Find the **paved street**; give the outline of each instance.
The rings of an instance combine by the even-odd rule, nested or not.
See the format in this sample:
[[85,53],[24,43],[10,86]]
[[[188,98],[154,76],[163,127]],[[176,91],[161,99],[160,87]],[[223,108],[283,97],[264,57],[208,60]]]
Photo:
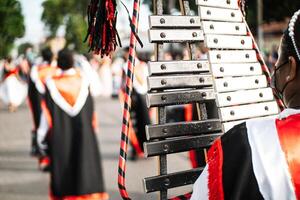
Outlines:
[[[30,131],[32,127],[31,115],[26,105],[22,105],[16,113],[8,113],[7,109],[1,105],[0,112],[0,200],[47,200],[49,179],[48,175],[37,170],[37,163],[35,159],[29,156],[30,136]],[[100,130],[98,137],[102,156],[106,187],[112,200],[117,200],[121,199],[118,193],[117,184],[117,174],[121,117],[121,108],[117,100],[105,99],[97,99],[96,104]],[[156,193],[152,194],[144,194],[142,180],[145,177],[152,176],[157,174],[157,158],[139,160],[136,162],[128,162],[127,169],[127,188],[131,197],[135,200],[152,199],[158,199]],[[169,155],[169,172],[172,172],[185,169],[189,169],[189,163],[185,154]],[[190,187],[181,189],[171,190],[173,195],[182,193],[184,191],[189,191]]]

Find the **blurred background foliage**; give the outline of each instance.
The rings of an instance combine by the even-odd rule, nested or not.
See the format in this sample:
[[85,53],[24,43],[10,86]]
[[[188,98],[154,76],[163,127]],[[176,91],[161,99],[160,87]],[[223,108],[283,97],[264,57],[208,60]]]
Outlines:
[[21,38],[24,35],[25,31],[24,18],[22,14],[21,3],[17,0],[0,0],[0,58],[5,58],[3,57],[9,56],[8,55],[13,47],[14,43],[14,42],[17,38]]
[[[87,44],[83,43],[83,41],[86,35],[87,26],[86,19],[86,11],[90,0],[45,0],[42,5],[44,10],[43,9],[42,20],[46,26],[49,34],[49,38],[53,38],[57,36],[58,31],[61,26],[65,29],[65,38],[68,46],[81,53],[86,53],[88,50]],[[16,39],[22,37],[25,32],[24,18],[22,14],[21,6],[19,0],[0,0],[0,57],[4,57],[8,55],[13,46]],[[263,10],[264,14],[262,20],[266,23],[273,21],[281,21],[291,16],[294,12],[300,8],[300,0],[262,0],[264,5]],[[247,0],[247,21],[255,35],[257,24],[257,0]],[[172,14],[176,13],[179,14],[179,1],[175,0],[163,0],[164,6],[165,14]],[[195,4],[195,0],[190,0],[191,7],[195,14],[197,14],[197,7]],[[152,0],[144,0],[143,3],[149,6],[153,11]],[[116,1],[120,6],[120,0]],[[19,52],[23,52],[22,47]]]
[[66,32],[65,38],[67,43],[66,45],[74,50],[79,52],[84,53],[88,51],[87,46],[83,41],[86,34],[87,27],[86,18],[86,11],[89,1],[87,0],[45,0],[42,5],[44,9],[42,16],[42,20],[45,24],[49,31],[50,35],[49,37],[51,38],[56,36],[57,32],[61,26],[65,26]]

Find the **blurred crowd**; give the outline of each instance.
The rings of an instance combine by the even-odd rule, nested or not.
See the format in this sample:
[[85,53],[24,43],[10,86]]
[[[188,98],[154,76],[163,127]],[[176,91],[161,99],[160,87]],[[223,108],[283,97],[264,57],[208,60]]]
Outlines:
[[[89,54],[81,55],[83,54],[75,54],[74,58],[75,60],[75,67],[83,71],[91,79],[91,90],[94,96],[100,96],[116,98],[119,96],[120,89],[122,86],[122,82],[125,71],[127,68],[127,60],[129,48],[119,49],[112,57],[107,56],[102,58],[97,55]],[[20,104],[22,104],[26,99],[30,74],[33,66],[37,66],[43,63],[43,59],[41,53],[35,52],[32,48],[28,48],[25,54],[20,55],[16,58],[8,57],[0,61],[0,99],[4,104],[8,106],[9,111],[14,112]],[[137,54],[136,71],[136,79],[140,79],[140,84],[134,84],[141,93],[146,93],[147,62],[153,59],[154,54],[147,52],[140,52]],[[188,60],[190,57],[189,53],[187,49],[182,52],[179,47],[170,46],[164,53],[164,60]],[[196,51],[195,59],[206,59],[207,57],[205,48],[199,48]],[[56,65],[56,59],[55,57],[51,64],[52,65]],[[145,68],[142,70],[138,69]]]

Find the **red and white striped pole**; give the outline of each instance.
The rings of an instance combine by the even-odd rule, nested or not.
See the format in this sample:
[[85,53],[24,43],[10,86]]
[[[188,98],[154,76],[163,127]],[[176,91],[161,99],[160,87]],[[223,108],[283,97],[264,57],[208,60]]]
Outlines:
[[131,200],[126,189],[125,182],[126,162],[127,158],[127,154],[129,135],[129,123],[130,117],[131,101],[131,97],[133,85],[134,70],[136,53],[136,45],[137,41],[136,34],[138,31],[138,24],[140,4],[140,0],[134,0],[133,8],[133,12],[131,24],[130,46],[129,47],[129,55],[127,68],[126,81],[124,100],[123,119],[122,129],[121,133],[120,152],[119,160],[118,175],[118,184],[119,190],[121,197],[125,200]]

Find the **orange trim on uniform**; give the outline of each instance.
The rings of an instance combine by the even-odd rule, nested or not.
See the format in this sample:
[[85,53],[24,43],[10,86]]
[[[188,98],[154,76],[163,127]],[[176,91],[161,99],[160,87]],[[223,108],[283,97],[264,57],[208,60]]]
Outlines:
[[50,196],[49,194],[50,200],[108,200],[109,198],[109,194],[104,192],[102,193],[96,193],[83,195],[73,196],[56,197],[53,195],[51,191],[50,192]]
[[191,104],[188,104],[184,105],[184,115],[185,121],[192,121],[193,119],[193,105]]
[[54,67],[49,65],[42,65],[38,67],[38,70],[37,68],[39,78],[42,83],[45,84],[46,79],[47,77],[51,77],[55,75],[57,68],[58,67]]
[[47,107],[46,104],[45,100],[42,100],[41,102],[41,106],[42,110],[45,115],[47,122],[50,128],[52,128],[52,118],[50,112]]
[[52,77],[56,86],[57,89],[61,95],[66,101],[69,105],[74,106],[74,104],[75,104],[80,92],[82,82],[81,81],[82,77],[81,77],[80,73],[77,73],[73,75],[67,75],[63,74],[58,76],[54,76]]
[[296,115],[292,115],[282,120],[277,119],[276,121],[276,125],[278,136],[280,141],[281,147],[285,155],[288,165],[292,180],[295,190],[295,192],[297,199],[300,199],[300,114]]

